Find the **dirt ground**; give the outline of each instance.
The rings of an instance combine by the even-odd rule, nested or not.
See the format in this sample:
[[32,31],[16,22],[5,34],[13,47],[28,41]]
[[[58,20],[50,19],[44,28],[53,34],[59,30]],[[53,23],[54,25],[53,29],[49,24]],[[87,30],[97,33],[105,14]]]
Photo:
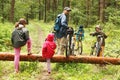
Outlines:
[[[35,29],[37,34],[34,36],[33,34],[31,35],[33,40],[32,42],[34,42],[32,44],[34,45],[31,47],[34,47],[34,50],[32,50],[36,53],[41,55],[41,52],[42,46],[44,42],[46,36],[45,35],[40,26],[36,24],[34,24]],[[54,80],[51,75],[53,74],[49,74],[47,73],[46,64],[45,63],[41,63],[41,64],[43,68],[40,74],[38,74],[38,77],[37,75],[36,80]]]

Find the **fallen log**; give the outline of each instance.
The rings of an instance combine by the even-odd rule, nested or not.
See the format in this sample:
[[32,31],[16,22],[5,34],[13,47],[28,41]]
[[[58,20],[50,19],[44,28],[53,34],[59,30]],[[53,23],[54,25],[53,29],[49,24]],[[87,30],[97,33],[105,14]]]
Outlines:
[[[87,56],[69,56],[67,59],[65,56],[61,55],[55,55],[51,60],[51,62],[63,63],[67,63],[71,62],[76,63],[83,63],[98,64],[109,64],[120,65],[120,58],[105,57],[101,57]],[[46,62],[46,60],[39,54],[35,54],[29,55],[25,54],[21,54],[20,57],[20,61],[32,61],[30,62],[35,61]],[[7,61],[13,61],[14,59],[14,54],[12,53],[5,52],[1,52],[0,55],[0,60]]]

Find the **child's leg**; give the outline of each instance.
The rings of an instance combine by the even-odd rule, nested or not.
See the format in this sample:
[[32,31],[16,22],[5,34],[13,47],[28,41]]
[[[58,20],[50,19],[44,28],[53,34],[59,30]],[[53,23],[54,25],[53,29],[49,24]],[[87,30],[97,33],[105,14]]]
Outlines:
[[27,39],[27,44],[26,42],[27,46],[28,54],[32,53],[31,52],[31,47],[32,43],[30,38],[28,41]]
[[103,57],[104,47],[105,46],[101,46],[101,49],[99,57]]
[[15,71],[18,72],[19,70],[19,65],[20,53],[21,48],[14,48],[15,54],[14,59],[14,63]]
[[47,59],[47,65],[48,73],[52,72],[51,71],[50,59]]

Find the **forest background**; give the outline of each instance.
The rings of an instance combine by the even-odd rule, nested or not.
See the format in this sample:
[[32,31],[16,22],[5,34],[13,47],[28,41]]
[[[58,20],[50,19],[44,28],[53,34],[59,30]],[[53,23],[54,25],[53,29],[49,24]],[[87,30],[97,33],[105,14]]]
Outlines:
[[[120,47],[119,49],[120,39],[120,32],[119,28],[120,24],[120,0],[0,0],[0,51],[3,52],[13,52],[13,48],[12,48],[10,39],[11,35],[12,30],[13,32],[15,22],[17,22],[21,17],[26,19],[28,23],[28,29],[30,30],[30,34],[33,39],[33,47],[32,51],[35,53],[39,53],[39,48],[41,48],[44,41],[45,37],[50,31],[54,24],[57,15],[61,13],[66,6],[70,7],[72,10],[68,16],[69,26],[72,26],[76,31],[78,27],[78,26],[83,25],[85,29],[85,40],[83,41],[84,51],[85,55],[89,55],[91,47],[91,43],[93,43],[93,38],[89,36],[89,33],[94,31],[94,29],[95,25],[99,24],[101,25],[103,30],[108,36],[106,40],[105,55],[105,57],[119,57],[120,53]],[[65,63],[61,64],[57,63],[53,63],[52,66],[53,72],[51,76],[49,76],[47,80],[120,80],[120,72],[119,68],[120,66],[109,65],[104,69],[96,65],[77,63],[79,64],[71,63]],[[14,75],[14,73],[13,62],[7,62],[1,61],[0,66],[0,79],[3,80],[41,80],[47,77],[43,76],[44,71],[42,70],[44,67],[43,63],[39,64],[39,62],[33,62],[35,63],[27,62],[21,62],[21,73],[18,75]],[[44,39],[41,41],[39,41],[38,37]],[[25,48],[22,52],[26,52]]]

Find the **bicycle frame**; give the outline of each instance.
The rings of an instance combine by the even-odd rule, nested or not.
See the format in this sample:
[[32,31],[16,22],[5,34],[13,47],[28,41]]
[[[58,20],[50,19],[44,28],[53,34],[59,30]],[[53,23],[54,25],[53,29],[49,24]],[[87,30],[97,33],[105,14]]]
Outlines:
[[82,45],[82,37],[83,36],[79,35],[78,42],[78,52],[81,56],[83,50]]
[[72,35],[73,34],[67,34],[67,38],[66,45],[66,57],[68,57],[71,53],[72,55],[72,53],[71,49],[72,51],[71,47]]
[[95,49],[95,55],[99,57],[100,55],[101,50],[102,48],[101,47],[103,42],[103,38],[105,38],[101,35],[98,35],[97,37],[97,41],[94,45],[92,48],[91,46],[92,50],[90,54],[91,55],[93,55]]
[[[78,36],[78,40],[76,41],[75,39],[74,42],[72,44],[72,50],[74,54],[75,51],[79,52],[77,53],[81,55],[83,50],[82,42],[82,38],[81,34],[77,34]],[[74,47],[77,46],[77,48],[75,50]]]

